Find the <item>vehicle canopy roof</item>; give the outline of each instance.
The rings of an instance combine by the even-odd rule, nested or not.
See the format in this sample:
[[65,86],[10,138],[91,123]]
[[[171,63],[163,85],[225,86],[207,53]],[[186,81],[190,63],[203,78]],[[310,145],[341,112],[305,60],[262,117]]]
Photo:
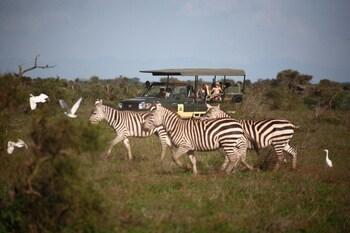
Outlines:
[[150,86],[163,86],[167,85],[172,86],[186,86],[189,84],[186,82],[182,82],[183,81],[179,82],[168,82],[170,83],[164,82],[154,82],[150,83]]
[[144,70],[139,72],[146,73],[152,73],[153,76],[171,75],[172,76],[244,76],[246,75],[245,71],[241,69],[221,68],[183,68],[179,69],[169,69],[149,70]]

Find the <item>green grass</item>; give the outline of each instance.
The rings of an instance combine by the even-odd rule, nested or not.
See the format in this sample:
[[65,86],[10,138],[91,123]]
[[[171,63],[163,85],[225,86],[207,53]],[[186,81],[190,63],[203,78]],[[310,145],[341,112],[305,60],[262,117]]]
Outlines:
[[[349,179],[345,179],[344,174],[350,175],[347,171],[339,172],[327,169],[321,166],[316,166],[317,175],[310,173],[308,168],[300,168],[294,172],[287,169],[277,172],[239,172],[230,176],[222,174],[216,172],[214,167],[206,170],[200,175],[195,177],[172,166],[172,162],[168,159],[162,163],[158,161],[158,152],[142,160],[128,161],[119,157],[126,157],[125,152],[117,158],[113,158],[109,161],[101,161],[94,167],[98,176],[98,188],[106,195],[106,199],[111,203],[111,218],[115,220],[115,232],[267,232],[339,232],[349,230]],[[223,161],[213,152],[210,156],[216,156],[218,160]],[[208,162],[200,158],[202,165]],[[153,143],[154,139],[150,139],[148,143]],[[204,166],[198,166],[202,171]]]

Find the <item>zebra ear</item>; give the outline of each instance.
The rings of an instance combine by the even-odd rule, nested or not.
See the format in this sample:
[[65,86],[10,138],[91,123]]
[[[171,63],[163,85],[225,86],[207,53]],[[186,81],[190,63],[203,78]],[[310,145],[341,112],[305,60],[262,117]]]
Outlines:
[[219,105],[218,103],[217,108],[220,109],[220,104]]
[[103,102],[102,99],[96,99],[95,104],[96,105],[102,105]]
[[210,104],[206,103],[206,105],[207,109],[213,108],[212,107]]
[[157,109],[162,106],[161,103],[156,103],[155,105]]

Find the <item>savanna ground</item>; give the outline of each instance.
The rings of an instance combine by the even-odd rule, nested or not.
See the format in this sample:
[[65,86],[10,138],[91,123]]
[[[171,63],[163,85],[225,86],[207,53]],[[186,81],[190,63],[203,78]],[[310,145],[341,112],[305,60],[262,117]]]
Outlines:
[[[316,86],[322,91],[320,95],[293,93],[281,83],[257,82],[249,87],[243,104],[234,106],[237,118],[259,119],[276,117],[289,119],[300,127],[296,132],[291,144],[298,149],[298,168],[293,172],[290,161],[275,173],[268,168],[258,172],[238,171],[231,175],[222,174],[219,169],[224,157],[218,152],[197,153],[199,175],[195,177],[189,172],[179,168],[171,161],[169,149],[164,161],[160,162],[160,144],[157,136],[130,139],[135,160],[128,162],[126,150],[122,144],[116,145],[108,162],[101,160],[100,156],[105,150],[115,133],[104,123],[96,126],[87,123],[96,98],[100,97],[113,106],[120,99],[133,96],[142,87],[137,80],[117,79],[105,82],[95,78],[88,81],[69,81],[57,79],[41,79],[19,78],[12,75],[3,75],[0,79],[1,114],[0,123],[0,232],[328,232],[350,232],[350,112],[346,105],[350,101],[348,90],[338,94],[339,84],[321,83]],[[77,120],[66,118],[56,101],[62,97],[69,103],[73,103],[80,96],[84,97]],[[42,92],[48,93],[51,102],[40,106],[34,111],[29,110],[28,93],[38,94]],[[6,153],[7,141],[21,138],[29,144],[29,150],[16,149],[12,156]],[[334,168],[328,168],[325,164],[325,148],[329,149]],[[256,163],[258,159],[255,152],[249,150],[247,158],[250,163]],[[269,149],[264,149],[261,156],[271,157]],[[346,96],[341,100],[337,99],[339,95]],[[224,104],[223,109],[233,108]],[[183,162],[190,162],[184,155]]]

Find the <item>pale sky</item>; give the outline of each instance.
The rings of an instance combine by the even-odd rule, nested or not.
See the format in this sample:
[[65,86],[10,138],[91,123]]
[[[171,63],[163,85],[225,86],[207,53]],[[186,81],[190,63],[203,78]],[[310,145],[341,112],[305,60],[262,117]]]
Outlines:
[[113,78],[122,75],[129,77],[138,77],[142,80],[149,79],[149,74],[139,74],[139,70],[149,69],[201,67],[216,68],[237,68],[245,70],[248,78],[254,81],[258,79],[275,78],[278,72],[285,69],[294,69],[306,74],[313,75],[315,81],[326,78],[339,81],[350,81],[350,0],[252,0],[247,1],[229,0],[124,0],[0,0],[0,73],[17,71],[17,66],[21,64],[28,68],[33,62],[35,55],[40,54],[39,65],[56,65],[54,69],[38,70],[26,74],[33,77],[37,77],[88,78],[94,75],[104,78]]

